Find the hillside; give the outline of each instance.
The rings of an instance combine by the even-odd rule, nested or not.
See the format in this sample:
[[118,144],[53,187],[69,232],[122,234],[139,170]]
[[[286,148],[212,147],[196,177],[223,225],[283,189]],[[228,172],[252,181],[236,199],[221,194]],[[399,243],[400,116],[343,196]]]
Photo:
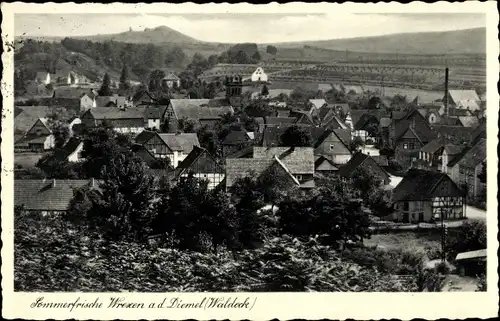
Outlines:
[[486,54],[486,28],[477,28],[472,29],[441,32],[409,33],[405,33],[372,37],[366,37],[343,39],[319,41],[310,41],[298,43],[287,43],[277,44],[278,46],[289,47],[295,47],[300,44],[328,49],[350,51],[378,53],[394,53],[398,52],[402,54],[456,54],[460,53],[477,54]]
[[185,35],[177,31],[165,26],[162,26],[152,29],[147,28],[143,31],[127,31],[122,33],[105,35],[98,35],[75,37],[72,37],[76,39],[84,39],[98,42],[102,41],[111,40],[128,43],[162,43],[167,42],[179,44],[186,43],[184,44],[199,43],[200,41]]

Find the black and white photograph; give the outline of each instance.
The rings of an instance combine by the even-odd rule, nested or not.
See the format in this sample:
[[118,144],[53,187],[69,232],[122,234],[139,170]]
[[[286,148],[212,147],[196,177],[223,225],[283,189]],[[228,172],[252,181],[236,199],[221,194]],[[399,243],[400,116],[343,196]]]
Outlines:
[[10,162],[1,165],[12,181],[13,245],[13,293],[40,293],[48,303],[51,292],[110,293],[224,293],[397,292],[488,292],[487,265],[496,257],[487,256],[491,214],[487,191],[496,191],[496,158],[487,159],[487,142],[496,141],[497,129],[487,135],[487,119],[498,115],[498,98],[486,91],[497,86],[487,84],[487,28],[487,13],[476,11],[325,12],[288,12],[275,9],[257,12],[230,11],[231,4],[219,4],[220,11],[175,12],[156,10],[89,12],[74,3],[75,10],[13,13],[11,104],[4,106],[3,118],[10,117],[10,145]]

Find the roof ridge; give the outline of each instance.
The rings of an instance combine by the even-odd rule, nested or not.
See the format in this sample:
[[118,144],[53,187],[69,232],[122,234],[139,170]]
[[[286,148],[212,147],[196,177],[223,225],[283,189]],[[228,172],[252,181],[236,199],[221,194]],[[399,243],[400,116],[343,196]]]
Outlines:
[[296,184],[300,186],[300,182],[295,178],[286,166],[275,154],[274,157],[275,159],[278,163],[286,172],[293,180]]

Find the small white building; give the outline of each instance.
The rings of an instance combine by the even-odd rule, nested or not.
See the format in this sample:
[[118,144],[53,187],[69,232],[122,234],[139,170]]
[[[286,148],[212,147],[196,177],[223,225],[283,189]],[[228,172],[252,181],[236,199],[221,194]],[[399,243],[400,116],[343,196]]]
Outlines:
[[97,106],[96,101],[96,97],[97,95],[93,92],[91,90],[91,92],[83,94],[80,98],[80,111],[83,112],[91,108],[96,108]]
[[252,82],[267,82],[268,80],[268,76],[264,71],[262,67],[258,67],[252,74],[251,79]]

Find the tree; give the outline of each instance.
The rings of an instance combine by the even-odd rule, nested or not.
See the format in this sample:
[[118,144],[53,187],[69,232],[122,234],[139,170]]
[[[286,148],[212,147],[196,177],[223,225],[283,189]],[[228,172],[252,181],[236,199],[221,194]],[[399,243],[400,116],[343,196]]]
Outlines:
[[339,194],[336,190],[327,186],[318,189],[316,193],[304,199],[297,199],[297,197],[289,197],[279,204],[279,209],[277,213],[279,217],[280,230],[282,234],[288,234],[296,236],[305,236],[324,235],[323,240],[330,244],[338,242],[346,243],[348,241],[361,241],[370,235],[369,227],[370,223],[368,215],[362,210],[360,202]]
[[250,59],[247,54],[247,53],[241,50],[240,51],[239,50],[235,56],[235,63],[240,64],[246,64],[251,63]]
[[248,116],[253,117],[260,117],[271,116],[272,114],[272,110],[269,106],[267,102],[263,100],[253,100],[249,102],[249,103],[244,109],[244,111]]
[[86,177],[100,178],[102,173],[102,169],[120,154],[127,153],[132,156],[130,139],[125,135],[116,133],[112,128],[106,124],[101,125],[103,126],[90,130],[87,134],[83,142],[82,156],[85,160],[82,165],[83,173]]
[[276,55],[277,53],[277,48],[275,46],[269,45],[266,48],[266,52],[272,55]]
[[261,56],[259,52],[260,51],[256,51],[252,56],[252,60],[253,59],[257,62],[259,62],[261,60]]
[[98,92],[99,96],[111,96],[112,94],[111,87],[110,89],[111,83],[110,78],[108,74],[106,73],[104,76],[102,85]]
[[58,122],[53,124],[51,129],[55,140],[55,148],[61,148],[65,143],[69,137],[70,131],[69,133],[69,128],[65,125],[61,123]]
[[135,240],[144,240],[149,235],[154,217],[151,205],[154,196],[153,187],[153,177],[149,174],[146,166],[142,160],[134,155],[120,153],[110,160],[109,163],[103,166],[101,177],[103,181],[98,185],[102,192],[102,196],[89,213],[89,219],[97,225],[104,233],[108,238],[115,239],[131,238]]
[[121,72],[120,81],[120,89],[125,90],[130,89],[129,74],[128,68],[125,64]]
[[390,108],[397,111],[406,111],[408,107],[409,104],[407,100],[407,97],[402,95],[397,94],[393,96],[390,103]]
[[157,69],[153,71],[152,71],[149,76],[149,85],[148,87],[150,92],[153,92],[162,91],[162,79],[166,76],[164,71],[162,70]]
[[263,84],[265,85],[263,86],[261,91],[261,95],[267,97],[269,95],[269,91],[267,85]]
[[229,246],[234,245],[235,237],[236,218],[234,209],[229,204],[229,198],[219,191],[209,191],[207,181],[195,179],[192,175],[180,180],[173,188],[168,191],[168,195],[161,195],[161,200],[159,206],[159,213],[154,225],[156,232],[174,234],[179,242],[178,246],[183,249],[188,249],[200,251],[206,251],[215,250],[217,246],[225,243]]
[[312,138],[310,134],[307,130],[301,127],[294,125],[287,128],[280,138],[280,146],[301,147],[312,147]]
[[454,235],[450,235],[447,241],[447,257],[454,259],[458,253],[486,249],[487,245],[486,235],[486,225],[484,221],[476,220],[471,220],[463,223]]
[[361,167],[356,169],[355,169],[351,177],[354,188],[359,192],[359,196],[365,198],[372,194],[381,186],[382,182],[373,172],[367,169]]

